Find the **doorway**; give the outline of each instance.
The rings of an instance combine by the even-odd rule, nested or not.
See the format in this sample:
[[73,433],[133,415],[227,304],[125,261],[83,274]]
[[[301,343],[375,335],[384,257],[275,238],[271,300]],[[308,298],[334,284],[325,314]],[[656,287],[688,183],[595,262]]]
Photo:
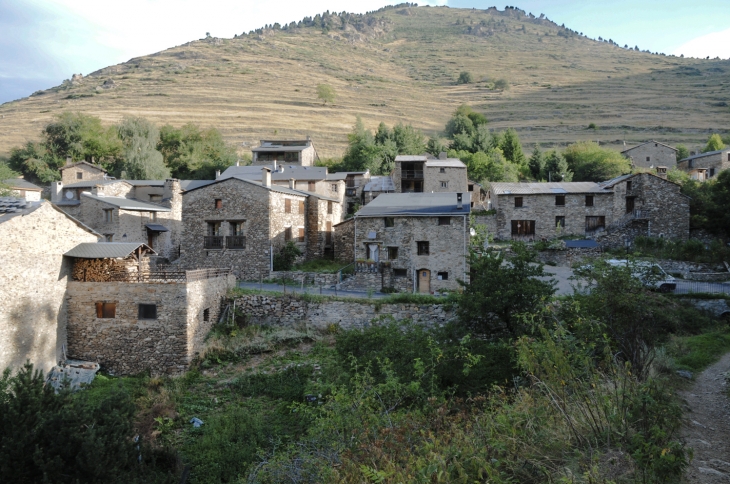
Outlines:
[[424,269],[419,269],[418,272],[418,293],[430,294],[430,270]]

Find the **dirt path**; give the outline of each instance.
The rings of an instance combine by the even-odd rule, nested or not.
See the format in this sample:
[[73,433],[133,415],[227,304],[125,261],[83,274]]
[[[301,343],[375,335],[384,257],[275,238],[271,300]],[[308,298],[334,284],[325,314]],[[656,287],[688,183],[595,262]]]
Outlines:
[[725,373],[730,371],[730,353],[727,353],[717,362],[698,375],[692,387],[686,391],[680,392],[680,396],[686,401],[687,405],[685,416],[686,420],[682,432],[682,439],[686,444],[694,449],[694,458],[686,472],[686,482],[707,484],[722,483],[730,483],[730,400],[727,396]]

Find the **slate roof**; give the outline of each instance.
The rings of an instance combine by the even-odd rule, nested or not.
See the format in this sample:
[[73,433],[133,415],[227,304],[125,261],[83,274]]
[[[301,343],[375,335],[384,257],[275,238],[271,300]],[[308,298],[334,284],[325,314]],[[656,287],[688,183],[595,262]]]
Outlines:
[[134,186],[156,186],[163,187],[165,183],[165,180],[131,180],[125,179],[126,182]]
[[363,190],[367,192],[382,192],[395,191],[395,187],[393,182],[390,176],[372,176],[369,182],[364,186]]
[[102,196],[90,194],[85,192],[82,196],[86,197],[115,206],[121,209],[135,211],[162,212],[170,212],[170,209],[162,206],[124,197]]
[[262,176],[262,168],[266,167],[272,170],[271,175],[272,181],[277,181],[288,180],[292,178],[299,180],[325,180],[328,176],[326,167],[306,167],[278,164],[277,168],[284,171],[273,171],[273,165],[245,166],[232,166],[226,169],[221,175],[220,179],[235,177],[256,180],[261,180]]
[[386,193],[380,195],[356,213],[354,217],[403,216],[407,215],[414,216],[464,215],[468,215],[470,211],[470,193],[463,193],[462,209],[457,209],[457,197],[456,192],[442,193]]
[[137,242],[101,242],[97,243],[81,243],[63,255],[78,258],[94,259],[113,258],[125,258],[134,254],[141,245],[145,251],[156,255],[157,253],[146,244]]
[[681,162],[685,161],[692,160],[718,154],[728,151],[728,148],[726,148],[722,150],[718,150],[710,152],[702,153],[684,158],[683,159],[678,161],[678,163]]
[[466,165],[460,160],[456,158],[449,158],[445,159],[428,159],[425,163],[425,167],[443,167],[462,168],[466,168]]
[[429,156],[425,155],[398,155],[395,159],[396,162],[407,162],[422,161],[424,162],[430,159]]
[[186,190],[190,190],[211,184],[215,182],[215,180],[181,180],[180,183],[181,189]]
[[31,202],[24,199],[13,197],[0,197],[0,222],[8,219],[13,215],[24,215],[30,213],[41,206],[42,201],[35,201]]
[[346,172],[337,172],[335,173],[327,174],[326,179],[328,181],[338,181],[342,180],[342,181],[346,180],[348,173]]
[[83,164],[87,165],[105,173],[107,172],[101,167],[97,165],[92,164],[85,161],[80,161],[75,163],[73,163],[62,167],[58,170],[62,171],[68,168],[70,168]]
[[186,190],[183,194],[184,195],[198,189],[211,185],[217,184],[231,179],[235,179],[247,183],[281,193],[300,196],[307,196],[312,195],[315,193],[304,191],[291,189],[289,188],[273,184],[268,187],[263,186],[261,182],[252,180],[241,176],[233,176],[226,178],[221,178],[205,185],[200,186]]
[[169,230],[168,228],[160,224],[154,224],[150,223],[145,225],[148,230],[159,232],[168,232]]
[[673,150],[676,152],[678,151],[677,149],[663,143],[658,142],[653,140],[649,140],[649,141],[639,144],[631,148],[626,149],[621,152],[622,154],[632,150],[634,149],[651,143],[658,144]]
[[311,145],[311,140],[260,140],[260,146],[252,149],[253,152],[264,151],[301,151],[307,148]]
[[20,178],[15,178],[11,179],[1,180],[0,183],[7,185],[14,189],[25,190],[38,191],[42,191],[42,188],[27,181],[27,180]]
[[547,183],[543,182],[527,183],[491,182],[490,187],[491,191],[496,195],[520,195],[543,194],[551,195],[572,193],[576,194],[585,193],[611,193],[602,186],[594,182],[555,182]]
[[65,188],[92,188],[95,186],[106,185],[115,183],[120,182],[129,182],[125,180],[109,179],[100,179],[96,180],[86,180],[62,186]]

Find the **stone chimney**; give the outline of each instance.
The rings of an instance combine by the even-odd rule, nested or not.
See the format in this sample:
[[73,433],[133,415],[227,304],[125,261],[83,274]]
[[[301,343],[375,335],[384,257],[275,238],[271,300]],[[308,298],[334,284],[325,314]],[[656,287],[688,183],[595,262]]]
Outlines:
[[240,159],[237,159],[235,167],[236,165],[237,167],[240,166]]
[[667,167],[665,166],[657,166],[656,169],[656,175],[663,179],[667,179]]
[[294,178],[290,178],[289,183],[289,188],[291,189],[295,189],[296,187],[296,180]]
[[270,187],[271,185],[271,171],[272,170],[267,167],[262,167],[262,185],[266,187]]
[[462,210],[463,208],[463,194],[461,193],[457,193],[457,208],[458,210]]
[[71,157],[69,155],[66,159],[66,166],[68,166],[72,164],[73,162]]
[[216,180],[220,179],[221,175],[221,171],[220,170],[216,170],[216,177],[215,175]]
[[60,202],[63,197],[63,181],[56,181],[51,183],[51,201],[55,203]]
[[446,160],[447,158],[447,153],[445,152],[440,152],[438,156],[438,159],[442,160]]

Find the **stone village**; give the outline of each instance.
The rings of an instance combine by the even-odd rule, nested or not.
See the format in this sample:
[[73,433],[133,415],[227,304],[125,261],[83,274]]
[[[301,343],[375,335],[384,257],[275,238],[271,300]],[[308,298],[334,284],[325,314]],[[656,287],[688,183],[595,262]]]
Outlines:
[[50,201],[41,200],[41,188],[21,179],[5,181],[15,196],[0,198],[0,236],[3,241],[1,286],[6,290],[0,312],[0,367],[21,366],[27,359],[45,372],[67,358],[97,362],[116,374],[128,374],[150,369],[156,373],[181,374],[201,350],[205,336],[220,316],[222,299],[238,280],[256,281],[292,275],[274,271],[274,255],[289,243],[300,249],[302,261],[330,258],[354,267],[354,274],[341,281],[338,274],[301,275],[344,289],[430,293],[458,290],[460,280],[469,282],[467,255],[473,224],[483,225],[495,239],[532,241],[555,238],[557,234],[583,236],[599,247],[621,246],[626,239],[642,235],[682,240],[689,239],[689,199],[667,177],[667,170],[678,167],[702,182],[730,166],[730,150],[693,155],[677,162],[675,148],[651,140],[622,153],[644,171],[600,182],[494,183],[484,186],[469,180],[465,164],[444,155],[398,156],[391,176],[372,176],[367,172],[329,173],[327,168],[315,166],[316,152],[312,140],[263,140],[253,151],[253,165],[230,167],[211,180],[116,180],[91,162],[68,160],[60,180],[50,186]]

